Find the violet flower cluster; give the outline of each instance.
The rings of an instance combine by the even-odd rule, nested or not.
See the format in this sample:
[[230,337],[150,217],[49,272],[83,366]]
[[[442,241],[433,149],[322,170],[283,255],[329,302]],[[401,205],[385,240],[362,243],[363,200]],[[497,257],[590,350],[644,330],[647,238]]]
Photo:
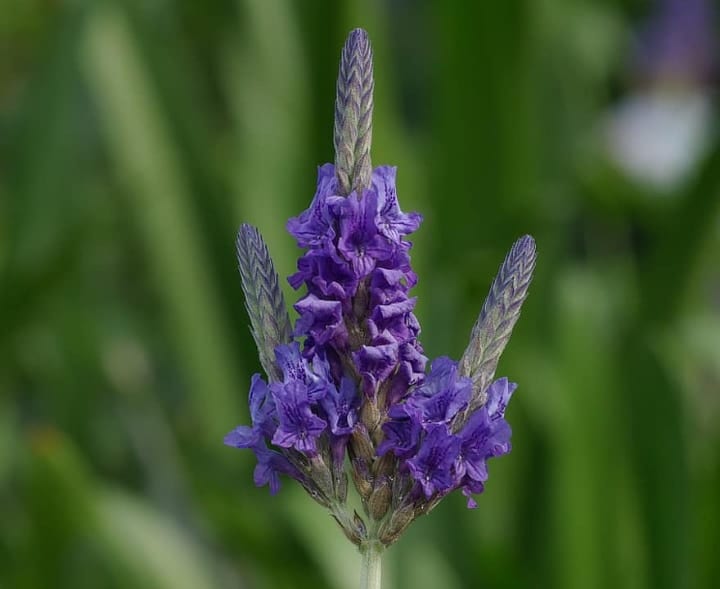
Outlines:
[[[443,356],[434,360],[426,372],[427,359],[418,338],[421,328],[413,312],[417,300],[408,293],[418,280],[410,265],[410,236],[423,220],[419,214],[402,212],[397,197],[395,167],[371,167],[369,158],[373,87],[371,50],[365,31],[355,30],[348,39],[341,60],[336,107],[335,134],[336,162],[319,167],[317,189],[309,208],[286,225],[304,252],[288,282],[304,293],[294,305],[299,317],[292,328],[270,256],[257,230],[245,224],[238,235],[238,257],[249,316],[267,380],[256,374],[252,377],[249,398],[252,425],[236,427],[224,440],[230,446],[251,449],[256,455],[255,483],[277,493],[281,474],[297,480],[317,502],[329,509],[349,539],[360,546],[370,541],[390,545],[416,517],[430,511],[446,495],[457,489],[468,497],[468,508],[477,506],[472,496],[482,492],[488,477],[487,460],[509,452],[511,431],[504,412],[516,385],[505,378],[494,380],[495,369],[526,297],[535,261],[534,241],[527,235],[516,242],[502,265],[471,334],[470,343],[459,363]],[[347,507],[348,471],[360,498],[364,514],[351,513]]]

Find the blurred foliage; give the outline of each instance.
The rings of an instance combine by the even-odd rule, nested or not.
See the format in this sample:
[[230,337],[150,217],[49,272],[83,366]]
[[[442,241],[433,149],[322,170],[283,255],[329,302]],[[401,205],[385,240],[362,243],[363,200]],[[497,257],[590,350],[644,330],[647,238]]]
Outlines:
[[247,419],[246,384],[259,366],[248,329],[234,257],[234,233],[241,220],[260,226],[282,275],[292,272],[298,251],[283,227],[286,218],[306,207],[314,191],[315,165],[331,159],[334,82],[341,43],[350,27],[364,26],[374,42],[377,80],[373,162],[397,164],[403,208],[425,213],[413,252],[420,281],[418,311],[428,355],[459,355],[505,249],[523,232],[535,235],[539,250],[538,272],[526,308],[500,370],[521,384],[508,414],[515,431],[513,454],[491,465],[492,478],[476,512],[457,496],[414,525],[385,558],[387,589],[445,587],[668,588],[716,586],[720,571],[720,271],[720,142],[716,137],[683,184],[664,192],[628,180],[603,150],[599,127],[618,99],[634,87],[626,65],[633,33],[654,5],[640,0],[384,1],[338,0],[1,0],[0,33],[0,586],[18,588],[355,587],[360,560],[332,522],[298,487],[286,483],[277,498],[252,485],[253,457],[222,446],[222,434]]

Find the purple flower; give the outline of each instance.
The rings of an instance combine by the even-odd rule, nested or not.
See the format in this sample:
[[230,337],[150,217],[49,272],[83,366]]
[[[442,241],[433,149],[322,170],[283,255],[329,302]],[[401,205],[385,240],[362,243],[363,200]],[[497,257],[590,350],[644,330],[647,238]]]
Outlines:
[[516,386],[505,378],[500,378],[489,387],[487,403],[472,415],[458,435],[462,442],[456,465],[457,475],[462,478],[463,492],[468,498],[468,507],[473,509],[477,505],[469,494],[482,492],[484,484],[488,477],[486,459],[508,453],[510,449],[511,428],[504,418],[505,408]]
[[[415,300],[407,297],[408,290],[418,281],[410,266],[408,252],[410,245],[402,237],[419,227],[420,215],[403,213],[398,206],[395,188],[395,168],[383,167],[373,171],[371,184],[368,188],[352,192],[346,199],[331,194],[336,187],[329,179],[333,168],[330,164],[320,168],[317,193],[310,208],[288,224],[289,231],[309,250],[298,262],[298,271],[289,278],[294,289],[305,283],[308,293],[294,306],[301,316],[294,329],[297,337],[309,336],[312,346],[311,352],[306,341],[305,354],[331,347],[340,356],[347,353],[348,343],[354,348],[354,360],[363,379],[362,388],[368,397],[373,397],[384,381],[394,374],[403,373],[405,385],[421,380],[425,360],[417,340],[420,329],[413,312]],[[413,347],[419,363],[402,367],[398,346],[408,343]],[[355,335],[351,343],[349,330]]]
[[280,487],[279,474],[285,474],[297,480],[301,480],[301,476],[299,472],[288,460],[285,456],[275,451],[270,450],[263,446],[254,449],[258,462],[254,471],[254,481],[256,486],[260,487],[268,484],[272,495],[276,494]]
[[416,275],[410,270],[396,267],[390,268],[378,267],[372,274],[370,283],[371,303],[373,307],[404,300],[407,291],[418,282]]
[[396,166],[379,166],[374,171],[372,178],[373,189],[378,197],[378,228],[380,232],[393,242],[400,242],[400,235],[407,235],[417,230],[422,220],[422,216],[416,212],[405,214],[400,210],[396,192],[395,180],[397,170]]
[[294,448],[311,456],[315,455],[317,450],[316,445],[317,440],[327,427],[327,423],[312,412],[308,395],[308,387],[300,381],[292,381],[288,383],[274,383],[270,388],[277,407],[279,425],[272,439],[272,443],[278,446],[286,448]]
[[315,295],[309,294],[294,305],[300,316],[296,324],[295,330],[296,336],[312,335],[316,343],[322,345],[334,340],[338,342],[344,342],[347,336],[347,332],[343,320],[341,301],[321,299]]
[[388,259],[393,255],[393,244],[381,235],[376,222],[377,208],[377,194],[369,190],[360,197],[355,193],[350,194],[339,207],[340,215],[339,221],[340,233],[337,248],[344,258],[350,262],[357,277],[361,279],[368,275],[374,268],[377,262]]
[[[256,454],[255,485],[268,485],[273,495],[279,490],[281,473],[297,480],[314,499],[330,511],[351,541],[360,546],[377,543],[387,546],[394,542],[417,515],[428,512],[443,496],[459,488],[468,498],[468,507],[476,506],[471,494],[481,493],[488,477],[487,459],[510,451],[510,428],[503,415],[515,386],[503,378],[491,383],[499,356],[508,339],[527,292],[535,262],[535,243],[529,236],[519,239],[502,265],[460,363],[443,356],[433,361],[426,375],[427,358],[419,339],[421,326],[414,314],[416,299],[409,294],[419,279],[411,267],[409,235],[420,227],[421,215],[401,211],[396,190],[396,167],[371,167],[370,151],[374,80],[371,49],[366,33],[358,28],[349,35],[342,56],[337,88],[334,133],[335,163],[318,167],[316,192],[308,209],[287,222],[287,230],[305,250],[288,280],[293,289],[305,289],[294,305],[299,317],[292,328],[268,248],[257,230],[244,224],[238,236],[238,257],[248,313],[268,385],[258,374],[252,377],[249,398],[251,424],[237,427],[224,438],[227,445],[250,449]],[[351,480],[359,494],[364,516],[348,509],[347,492]]]
[[290,344],[277,346],[275,351],[277,363],[283,374],[285,383],[296,381],[300,382],[307,386],[307,392],[310,402],[314,403],[326,396],[330,389],[334,389],[330,375],[330,367],[322,354],[317,354],[312,357],[312,368],[307,359],[302,356],[298,343],[294,342]]
[[249,403],[252,426],[239,426],[226,435],[224,441],[226,445],[238,448],[255,448],[260,444],[262,439],[272,437],[276,427],[276,415],[274,403],[267,386],[259,374],[254,374],[251,379],[251,384],[249,396]]
[[387,422],[383,425],[382,429],[385,435],[385,439],[378,447],[377,452],[378,456],[384,456],[387,452],[391,451],[399,458],[406,459],[411,457],[416,454],[418,442],[419,442],[421,429],[417,421],[410,419],[400,419]]
[[398,357],[398,346],[394,343],[371,346],[364,346],[352,356],[358,369],[363,378],[363,389],[367,397],[374,398],[380,382],[387,378],[393,371],[397,365]]
[[334,238],[334,232],[331,218],[327,204],[328,198],[337,194],[334,165],[326,164],[318,168],[317,190],[309,208],[298,216],[290,219],[287,224],[287,231],[295,237],[300,247],[309,247],[321,244],[324,240]]
[[433,361],[430,372],[422,384],[418,387],[407,402],[408,412],[416,415],[422,425],[426,428],[432,424],[449,424],[458,413],[468,405],[472,392],[472,382],[469,378],[457,376],[457,363],[446,357],[441,357]]
[[503,377],[495,381],[488,389],[488,398],[485,407],[490,417],[493,422],[503,419],[510,398],[517,387],[517,384],[509,382],[507,378]]
[[304,282],[307,286],[309,292],[318,296],[338,300],[348,300],[356,293],[359,282],[351,265],[343,261],[338,261],[336,257],[328,254],[325,250],[317,250],[308,253],[298,261],[298,271],[289,277],[288,281],[293,288],[298,289]]
[[453,467],[459,453],[461,441],[458,437],[448,433],[447,429],[443,426],[432,426],[422,442],[418,454],[406,463],[414,480],[420,485],[424,494],[428,499],[437,493],[442,493],[451,489],[455,484],[453,473]]
[[417,386],[404,403],[393,406],[389,411],[389,417],[400,418],[408,417],[415,421],[425,429],[429,429],[436,425],[442,424],[449,428],[450,424],[457,414],[468,405],[472,392],[472,381],[468,378],[457,375],[457,363],[446,357],[440,357],[432,362],[430,373],[426,376],[421,385]]
[[327,395],[321,400],[321,404],[328,418],[331,432],[336,436],[340,436],[349,435],[357,422],[357,409],[360,399],[353,380],[347,377],[343,377],[339,387],[330,387]]

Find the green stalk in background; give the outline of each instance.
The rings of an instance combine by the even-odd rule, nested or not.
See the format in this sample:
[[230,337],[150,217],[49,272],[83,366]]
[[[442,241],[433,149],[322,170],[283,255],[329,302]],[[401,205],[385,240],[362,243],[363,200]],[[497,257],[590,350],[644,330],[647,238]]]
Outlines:
[[156,287],[167,303],[169,330],[173,334],[187,375],[190,403],[199,435],[206,440],[218,437],[226,429],[229,416],[238,415],[239,408],[235,400],[239,388],[237,362],[229,357],[230,344],[219,312],[218,297],[209,275],[203,246],[189,206],[188,188],[166,126],[167,122],[158,104],[126,16],[120,9],[106,3],[92,10],[87,19],[82,57],[88,83],[106,133],[111,158],[115,159],[127,185],[130,202],[145,239],[145,246],[156,281]]

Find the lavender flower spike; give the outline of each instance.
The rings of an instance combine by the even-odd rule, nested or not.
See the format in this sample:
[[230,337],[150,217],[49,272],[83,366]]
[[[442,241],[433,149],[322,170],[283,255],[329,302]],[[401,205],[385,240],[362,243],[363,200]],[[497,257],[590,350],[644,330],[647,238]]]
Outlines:
[[[343,49],[337,88],[334,137],[336,161],[319,166],[316,192],[308,208],[287,222],[287,229],[303,250],[288,283],[296,290],[302,289],[293,305],[299,316],[292,329],[269,253],[257,230],[244,224],[238,236],[238,257],[252,330],[268,381],[253,375],[249,395],[251,424],[238,426],[225,437],[226,445],[253,451],[257,459],[254,481],[278,492],[281,474],[298,481],[313,499],[327,509],[362,555],[361,589],[381,589],[381,552],[396,541],[413,520],[430,512],[446,496],[458,490],[468,497],[468,508],[477,506],[473,496],[483,492],[488,479],[488,461],[511,451],[511,430],[504,413],[516,385],[503,377],[491,384],[499,358],[519,316],[535,266],[535,243],[529,235],[517,240],[501,267],[472,332],[470,343],[460,363],[442,355],[429,364],[420,340],[421,326],[414,313],[417,298],[410,295],[419,278],[411,267],[411,235],[420,227],[422,215],[401,210],[396,183],[397,168],[387,165],[371,168],[370,156],[373,79],[371,49],[365,31],[357,29],[350,34]],[[353,501],[347,496],[351,481],[357,493]]]
[[343,48],[337,83],[334,129],[335,168],[340,194],[347,195],[355,190],[359,190],[369,187],[372,170],[370,155],[372,132],[373,91],[374,85],[371,46],[366,32],[361,29],[355,29],[349,35]]
[[279,287],[279,278],[271,259],[266,245],[257,229],[247,224],[243,224],[238,233],[236,245],[239,269],[241,276],[246,308],[251,321],[251,329],[258,351],[261,364],[270,381],[281,381],[283,377],[282,372],[275,362],[275,346],[291,342],[292,327],[283,295]]
[[487,389],[493,379],[500,356],[508,342],[515,324],[520,316],[521,307],[527,295],[535,266],[536,254],[535,242],[532,237],[525,235],[515,242],[500,268],[471,333],[469,344],[459,363],[459,373],[472,379],[473,385],[473,395],[465,414],[466,415],[485,403]]

